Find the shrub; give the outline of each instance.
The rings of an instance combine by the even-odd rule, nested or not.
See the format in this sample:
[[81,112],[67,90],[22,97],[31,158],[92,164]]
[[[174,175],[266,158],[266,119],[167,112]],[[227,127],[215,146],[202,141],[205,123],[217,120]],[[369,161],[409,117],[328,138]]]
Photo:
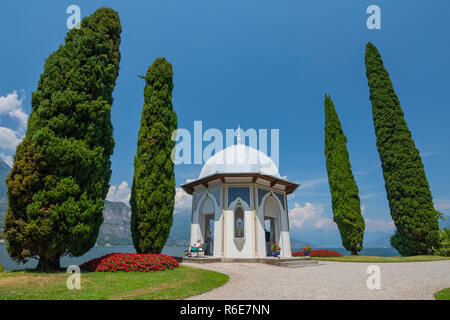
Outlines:
[[80,265],[80,269],[81,269],[93,272],[110,272],[123,271],[127,272],[138,271],[142,272],[155,271],[163,271],[167,269],[173,269],[179,265],[175,258],[162,254],[147,254],[125,253],[113,253],[98,258],[92,259]]
[[450,229],[448,229],[444,228],[440,230],[439,235],[439,241],[440,247],[436,249],[434,249],[433,253],[434,255],[445,256],[450,256]]
[[0,273],[4,272],[5,268],[4,266],[0,264]]
[[[343,256],[339,253],[331,250],[312,250],[309,254],[309,256],[314,257],[339,257]],[[301,252],[295,252],[291,255],[295,257],[304,256],[304,252],[299,251]]]

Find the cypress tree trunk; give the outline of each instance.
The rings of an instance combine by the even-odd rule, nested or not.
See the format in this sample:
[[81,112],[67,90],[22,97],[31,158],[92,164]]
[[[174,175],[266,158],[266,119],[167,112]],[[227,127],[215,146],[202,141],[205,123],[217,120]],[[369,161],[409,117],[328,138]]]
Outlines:
[[438,218],[439,214],[434,208],[432,197],[421,158],[409,131],[399,100],[395,92],[388,73],[384,67],[382,59],[377,49],[372,43],[368,43],[366,47],[365,60],[367,77],[370,90],[370,99],[372,103],[373,120],[377,139],[377,147],[380,157],[385,183],[386,191],[392,218],[396,226],[396,233],[391,239],[392,246],[398,250],[401,255],[408,255],[431,254],[433,247],[439,247],[438,236],[439,229]]
[[340,232],[343,246],[353,254],[351,255],[357,255],[362,248],[365,224],[361,211],[359,192],[357,185],[353,176],[349,159],[349,154],[346,145],[347,139],[342,129],[341,124],[330,96],[325,95],[325,154],[329,185],[332,198],[332,204],[334,219]]
[[177,117],[172,105],[173,74],[171,64],[163,58],[157,58],[149,68],[145,76],[144,101],[138,138],[137,151],[134,161],[134,172],[130,204],[132,213],[131,220],[131,229],[134,246],[138,253],[160,253],[166,242],[172,225],[175,194],[174,165],[170,155],[176,143],[170,139],[177,126]]
[[44,256],[40,256],[38,264],[36,268],[37,271],[44,272],[56,271],[60,270],[60,256],[52,258],[54,259],[49,259]]
[[103,217],[103,202],[108,191],[111,172],[110,159],[114,145],[110,115],[113,91],[118,73],[120,56],[119,49],[121,28],[118,14],[110,9],[102,8],[82,20],[80,29],[72,29],[67,34],[64,45],[50,55],[46,61],[36,90],[32,95],[32,108],[25,137],[17,148],[12,169],[7,179],[9,205],[5,220],[4,231],[9,255],[17,262],[26,262],[29,257],[40,256],[38,270],[47,271],[59,269],[59,258],[67,253],[78,257],[94,246]]

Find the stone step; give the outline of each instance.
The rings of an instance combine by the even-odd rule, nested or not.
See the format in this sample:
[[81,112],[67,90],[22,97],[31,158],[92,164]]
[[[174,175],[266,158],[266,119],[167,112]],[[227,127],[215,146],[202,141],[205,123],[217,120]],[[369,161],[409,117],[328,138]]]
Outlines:
[[303,261],[280,262],[279,266],[292,268],[308,266],[319,265],[318,261],[312,260],[305,260]]
[[312,261],[311,257],[309,256],[306,256],[302,257],[290,257],[282,258],[278,258],[278,261],[283,262],[301,261]]

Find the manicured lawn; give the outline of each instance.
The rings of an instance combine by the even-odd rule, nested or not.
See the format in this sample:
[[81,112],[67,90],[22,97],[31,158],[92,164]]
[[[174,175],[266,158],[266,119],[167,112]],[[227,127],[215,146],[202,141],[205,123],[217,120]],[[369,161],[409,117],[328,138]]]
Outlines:
[[412,262],[422,262],[431,261],[450,260],[450,257],[436,256],[424,256],[394,257],[389,257],[367,256],[356,256],[346,255],[348,256],[336,257],[312,257],[311,259],[315,260],[324,261],[329,261],[352,262],[366,262],[385,263]]
[[435,293],[434,296],[436,300],[450,300],[450,288],[445,288],[447,289],[444,289]]
[[97,299],[181,299],[208,291],[225,284],[228,280],[227,275],[211,271],[181,265],[173,270],[150,272],[82,272],[81,277],[81,290],[69,290],[66,286],[66,280],[70,275],[64,272],[50,273],[40,273],[32,271],[17,271],[0,273],[0,299],[37,299],[48,300]]

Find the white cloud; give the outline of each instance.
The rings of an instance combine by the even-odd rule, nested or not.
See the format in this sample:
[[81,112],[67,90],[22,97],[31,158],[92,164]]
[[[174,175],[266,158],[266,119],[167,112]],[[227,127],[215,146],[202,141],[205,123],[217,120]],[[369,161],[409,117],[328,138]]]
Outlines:
[[[12,154],[9,152],[15,152],[17,146],[23,138],[27,124],[28,115],[23,111],[23,104],[24,96],[20,98],[16,91],[14,91],[4,96],[0,96],[0,120],[4,120],[5,116],[8,121],[6,126],[0,126],[0,148],[9,153],[1,153],[0,156],[6,162],[10,165],[12,165]],[[14,124],[12,120],[16,120],[19,124]]]
[[[181,211],[187,209],[191,208],[192,204],[192,196],[187,193],[180,187],[176,188],[175,204],[175,208],[174,212],[176,213]],[[195,179],[186,179],[185,184],[190,182],[195,181]]]
[[425,158],[441,155],[446,153],[440,151],[436,151],[434,152],[421,152],[420,154],[422,158]]
[[178,187],[177,189],[176,187],[175,206],[175,213],[179,212],[181,210],[191,208],[192,204],[192,196],[187,193],[180,187]]
[[[110,186],[106,199],[113,202],[125,202],[128,206],[131,194],[131,190],[128,183],[126,181],[122,181],[119,186],[113,185]],[[192,196],[188,194],[180,187],[176,188],[175,203],[175,214],[181,210],[190,208],[192,204]]]
[[11,167],[12,167],[13,163],[13,156],[11,155],[7,155],[1,152],[0,153],[0,159],[1,159],[5,162]]
[[16,90],[4,96],[0,96],[0,115],[7,115],[16,120],[19,121],[19,129],[22,130],[26,128],[28,116],[23,109],[23,103],[24,97],[20,98],[19,97]]
[[127,182],[126,181],[122,181],[122,182],[119,186],[115,186],[115,185],[110,186],[106,199],[109,201],[116,202],[123,202],[129,206],[129,202],[131,194],[131,190]]
[[395,229],[395,225],[393,221],[380,220],[366,219],[365,220],[365,231],[367,232],[384,231],[382,232],[390,231]]
[[321,218],[317,220],[315,224],[315,227],[321,229],[329,229],[331,230],[336,228],[337,226],[336,224],[332,219],[328,218]]
[[370,194],[360,195],[360,199],[369,199],[377,196],[381,193],[368,193]]
[[[289,210],[289,219],[291,228],[296,228],[306,230],[317,229],[336,230],[337,226],[333,219],[326,216],[324,206],[320,204],[314,204],[307,201],[303,207],[298,203],[295,203],[294,208]],[[389,221],[380,219],[369,219],[365,218],[365,232],[371,232],[380,231],[385,232],[390,231],[395,229],[395,225],[393,221]],[[365,205],[361,205],[361,210],[364,215],[366,209]]]
[[301,184],[300,188],[302,188],[302,190],[315,187],[315,186],[320,185],[326,183],[328,183],[328,179],[327,177],[324,177],[320,178],[311,180],[303,181]]
[[8,128],[4,127],[0,127],[0,147],[9,151],[14,151],[21,140],[18,136],[16,132]]
[[[291,227],[295,227],[299,229],[310,227],[319,228],[329,229],[336,226],[331,219],[323,217],[324,209],[321,204],[313,204],[307,201],[303,207],[298,203],[294,203],[294,208],[289,209],[289,219]],[[332,225],[330,224],[330,220],[334,224]]]
[[[365,224],[365,232],[371,232],[380,231],[385,232],[390,231],[395,229],[395,225],[393,221],[389,221],[380,219],[372,219],[366,218],[364,217],[364,218]],[[363,216],[365,215],[366,211],[366,206],[363,204],[361,204],[361,213]]]
[[446,199],[435,199],[434,204],[435,208],[438,210],[446,210],[450,209],[450,200]]
[[381,167],[381,166],[382,165],[378,164],[365,170],[359,171],[354,171],[355,175],[363,175],[363,176],[368,174]]

